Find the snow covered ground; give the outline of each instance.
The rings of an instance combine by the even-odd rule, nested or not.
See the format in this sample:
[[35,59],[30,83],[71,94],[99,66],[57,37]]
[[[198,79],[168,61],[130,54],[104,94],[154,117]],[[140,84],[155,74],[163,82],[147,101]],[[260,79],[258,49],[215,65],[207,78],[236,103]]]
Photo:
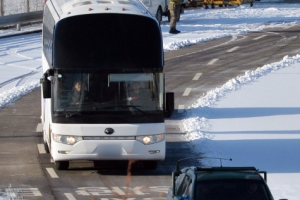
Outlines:
[[[300,125],[299,121],[300,117],[300,55],[288,55],[277,63],[267,63],[256,70],[247,72],[243,75],[230,80],[222,86],[209,92],[189,107],[187,117],[182,122],[183,131],[187,133],[184,137],[190,141],[193,149],[208,156],[232,158],[233,162],[224,162],[223,165],[244,166],[253,166],[268,172],[268,183],[275,199],[285,198],[291,200],[300,200]],[[165,51],[175,50],[186,46],[219,38],[238,35],[273,27],[287,27],[299,24],[300,14],[300,4],[289,4],[255,3],[252,8],[247,4],[235,8],[197,9],[186,10],[177,26],[182,33],[175,35],[168,34],[169,25],[165,18],[161,26]],[[10,103],[39,86],[39,78],[41,74],[41,35],[34,34],[0,39],[0,108]],[[6,34],[12,34],[15,30],[0,30],[0,37]],[[40,29],[40,25],[23,28],[23,31],[35,29]],[[206,161],[206,165],[213,165],[212,161]]]
[[[275,199],[279,199],[283,198],[296,200],[300,198],[299,192],[300,190],[300,126],[299,122],[300,116],[300,90],[299,86],[300,82],[300,55],[292,57],[286,57],[280,62],[266,65],[252,72],[246,72],[245,75],[230,80],[221,87],[210,91],[205,97],[201,98],[190,107],[187,117],[183,121],[183,128],[186,133],[185,138],[190,141],[195,152],[204,153],[205,156],[212,157],[233,158],[231,162],[227,161],[223,161],[223,166],[254,166],[261,170],[268,171],[268,183]],[[214,160],[202,160],[203,164],[211,166],[220,164],[212,162]]]

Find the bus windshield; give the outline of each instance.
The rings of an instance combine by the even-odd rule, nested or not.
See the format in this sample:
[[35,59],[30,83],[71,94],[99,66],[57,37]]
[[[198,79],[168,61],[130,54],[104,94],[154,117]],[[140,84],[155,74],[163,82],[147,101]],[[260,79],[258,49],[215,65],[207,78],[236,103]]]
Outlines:
[[61,70],[56,72],[52,78],[53,90],[53,104],[53,108],[54,112],[72,113],[80,111],[82,113],[86,112],[87,113],[96,112],[102,115],[115,113],[127,115],[142,115],[148,113],[162,112],[163,108],[163,86],[162,82],[163,77],[162,73],[128,73],[124,74],[116,73],[113,74],[109,73],[94,72],[90,73],[76,72],[69,72]]

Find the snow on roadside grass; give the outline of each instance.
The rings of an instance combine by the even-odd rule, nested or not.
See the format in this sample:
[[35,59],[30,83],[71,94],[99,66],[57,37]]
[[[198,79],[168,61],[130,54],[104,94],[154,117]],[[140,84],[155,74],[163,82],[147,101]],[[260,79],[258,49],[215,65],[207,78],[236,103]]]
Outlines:
[[292,57],[286,56],[284,57],[282,61],[276,62],[271,64],[267,64],[262,67],[258,68],[254,71],[247,71],[246,70],[245,75],[234,78],[225,83],[222,87],[218,88],[215,89],[207,93],[207,95],[202,98],[198,99],[195,103],[190,106],[189,108],[194,108],[210,106],[214,105],[214,104],[229,92],[239,89],[242,85],[247,84],[257,79],[262,76],[266,75],[274,71],[290,66],[290,65],[300,61],[300,56],[298,53],[297,55]]
[[39,87],[40,85],[39,81],[32,81],[31,83],[20,86],[14,87],[11,89],[0,94],[0,109],[9,104],[15,101],[25,95],[31,92]]
[[[298,54],[295,56],[285,56],[281,61],[270,64],[267,64],[259,68],[254,71],[246,71],[245,75],[234,78],[225,83],[223,86],[210,91],[204,97],[199,99],[193,104],[188,108],[188,118],[182,120],[182,131],[186,133],[185,138],[190,141],[199,140],[211,139],[211,135],[206,133],[209,129],[208,119],[200,116],[196,116],[194,108],[195,109],[203,109],[203,112],[205,112],[205,107],[210,107],[214,105],[218,101],[228,93],[240,89],[244,85],[254,81],[261,77],[278,70],[283,68],[288,67],[295,63],[300,62],[300,55]],[[194,145],[191,143],[192,147]]]

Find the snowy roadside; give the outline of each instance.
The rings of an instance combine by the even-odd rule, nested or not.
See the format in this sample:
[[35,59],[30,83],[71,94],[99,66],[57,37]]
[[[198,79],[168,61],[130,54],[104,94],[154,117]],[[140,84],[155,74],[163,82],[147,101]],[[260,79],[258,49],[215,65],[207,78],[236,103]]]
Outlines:
[[4,38],[9,37],[20,35],[27,34],[31,33],[38,32],[42,31],[42,25],[41,23],[37,23],[37,24],[28,25],[21,27],[21,30],[19,31],[17,31],[16,27],[12,27],[5,29],[0,29],[0,38]]
[[[42,29],[42,24],[33,24],[31,25],[23,26],[20,32],[15,29],[17,28],[0,29],[0,38],[2,41],[0,45],[0,53],[1,57],[0,64],[0,109],[9,104],[13,102],[23,96],[40,87],[39,80],[41,76],[41,46],[40,39],[36,41],[30,43],[32,44],[27,46],[28,49],[23,49],[26,48],[23,43],[30,41],[26,35],[31,33],[40,32]],[[23,39],[19,38],[17,42],[12,36],[24,35]]]
[[[268,183],[275,199],[280,199],[285,198],[291,200],[299,200],[300,182],[300,170],[299,165],[300,153],[300,125],[298,122],[300,118],[300,54],[292,57],[285,56],[282,61],[266,65],[252,72],[248,71],[244,75],[230,80],[221,87],[211,91],[204,97],[195,102],[189,109],[187,117],[182,122],[183,131],[186,132],[185,138],[189,141],[193,150],[206,156],[232,158],[234,161],[228,162],[224,161],[223,165],[232,166],[254,166],[260,169],[268,172]],[[210,160],[203,160],[201,163],[208,166],[220,164],[215,163]]]

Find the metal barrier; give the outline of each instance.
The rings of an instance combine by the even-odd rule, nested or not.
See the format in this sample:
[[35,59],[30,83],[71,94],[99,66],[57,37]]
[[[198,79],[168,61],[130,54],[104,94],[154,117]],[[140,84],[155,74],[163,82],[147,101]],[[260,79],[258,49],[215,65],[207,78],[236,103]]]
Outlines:
[[43,11],[37,11],[33,12],[23,13],[17,14],[4,16],[0,17],[0,27],[4,27],[17,25],[16,26],[18,31],[19,31],[22,24],[33,22],[41,22],[43,17]]

